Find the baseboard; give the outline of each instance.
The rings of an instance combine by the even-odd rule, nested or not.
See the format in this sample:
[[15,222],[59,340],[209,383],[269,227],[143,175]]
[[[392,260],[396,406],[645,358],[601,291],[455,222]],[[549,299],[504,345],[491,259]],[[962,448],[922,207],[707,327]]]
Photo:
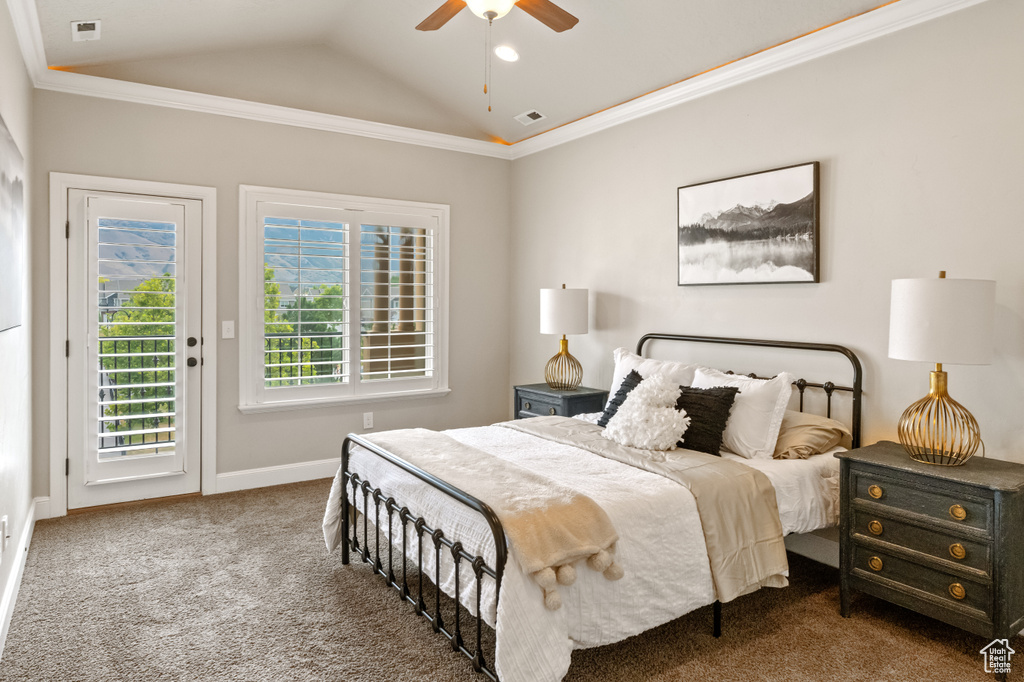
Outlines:
[[839,544],[837,540],[821,536],[813,533],[792,534],[784,538],[787,550],[818,562],[835,568],[839,568]]
[[17,547],[12,547],[18,554],[11,573],[3,587],[3,591],[0,597],[0,659],[2,659],[5,642],[13,614],[17,597],[25,567],[29,548],[36,518],[36,504],[32,503],[29,507]]
[[35,520],[39,520],[52,518],[50,502],[50,497],[38,497],[34,499]]
[[340,465],[340,457],[331,459],[224,473],[217,475],[217,492],[222,493],[332,477],[335,475]]

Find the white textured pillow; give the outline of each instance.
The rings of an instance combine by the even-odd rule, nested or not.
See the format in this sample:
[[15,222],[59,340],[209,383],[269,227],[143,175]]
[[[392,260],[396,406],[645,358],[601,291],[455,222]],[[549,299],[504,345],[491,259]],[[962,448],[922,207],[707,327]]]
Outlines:
[[626,399],[609,421],[603,433],[608,438],[624,445],[649,450],[674,450],[691,422],[684,411],[677,410],[675,405],[680,393],[679,385],[665,375],[656,375],[645,379],[627,395]]
[[636,370],[646,379],[655,375],[665,375],[678,385],[688,386],[692,384],[695,371],[701,366],[672,361],[644,358],[624,348],[618,348],[613,351],[614,367],[613,376],[608,399],[614,397],[623,380],[631,370]]
[[696,371],[693,386],[699,388],[710,388],[718,386],[734,386],[739,388],[723,437],[724,448],[743,457],[768,459],[772,458],[781,425],[792,391],[793,375],[784,372],[769,380],[758,379],[737,375],[730,375],[714,370],[701,368]]

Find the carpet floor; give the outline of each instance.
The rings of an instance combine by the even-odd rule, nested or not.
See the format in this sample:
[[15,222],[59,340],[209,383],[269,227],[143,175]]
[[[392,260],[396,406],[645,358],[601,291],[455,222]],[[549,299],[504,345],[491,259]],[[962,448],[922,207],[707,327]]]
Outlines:
[[[242,492],[137,505],[38,522],[0,667],[0,682],[30,681],[200,680],[475,681],[467,660],[452,653],[446,642],[363,565],[341,566],[339,553],[326,554],[319,526],[330,482],[325,480]],[[619,644],[575,652],[566,682],[668,681],[717,679],[778,681],[987,680],[979,651],[988,641],[864,595],[855,595],[849,620],[838,615],[838,571],[790,554],[791,586],[785,589],[764,589],[723,606],[724,636],[712,638],[709,606]],[[1024,661],[1024,642],[1019,636],[1012,643],[1022,661],[1009,679],[1020,679]]]

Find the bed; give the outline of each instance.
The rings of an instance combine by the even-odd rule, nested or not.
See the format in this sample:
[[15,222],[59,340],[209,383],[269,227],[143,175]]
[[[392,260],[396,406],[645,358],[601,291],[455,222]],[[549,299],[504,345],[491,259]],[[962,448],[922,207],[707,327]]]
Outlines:
[[[471,659],[473,669],[496,681],[560,680],[568,669],[572,650],[617,642],[712,604],[714,636],[721,631],[721,603],[763,586],[785,586],[787,567],[775,567],[722,599],[723,585],[708,531],[710,515],[698,506],[701,495],[658,472],[596,454],[572,439],[550,440],[547,426],[598,440],[603,428],[591,424],[600,414],[577,420],[554,417],[447,431],[445,437],[469,456],[478,451],[580,492],[600,505],[617,532],[613,560],[622,570],[621,579],[606,579],[607,573],[582,567],[573,571],[573,582],[558,587],[559,607],[552,609],[517,552],[511,551],[501,519],[491,506],[452,482],[477,478],[471,462],[464,472],[448,470],[448,477],[434,475],[415,452],[394,453],[380,443],[389,443],[387,434],[347,437],[342,447],[342,461],[325,511],[324,534],[329,549],[340,546],[343,565],[355,557],[367,564],[459,651]],[[746,458],[726,451],[716,458],[682,449],[678,458],[704,457],[768,482],[782,535],[805,533],[837,524],[838,470],[830,447],[801,459]],[[821,406],[828,421],[839,403],[848,418],[848,446],[859,446],[862,370],[857,356],[845,347],[826,344],[648,333],[638,342],[632,363],[639,373],[666,374],[671,361],[644,360],[645,346],[654,343],[792,350],[812,355],[837,354],[848,362],[848,382],[809,381],[780,373],[770,381],[786,380],[785,406],[802,413],[807,402]],[[611,403],[629,364],[617,355]],[[495,629],[493,657],[483,649],[483,625]],[[429,601],[424,598],[424,579],[440,587]],[[455,611],[442,609],[442,593],[457,599]],[[738,383],[768,380],[730,373]],[[482,471],[498,460],[486,459]]]

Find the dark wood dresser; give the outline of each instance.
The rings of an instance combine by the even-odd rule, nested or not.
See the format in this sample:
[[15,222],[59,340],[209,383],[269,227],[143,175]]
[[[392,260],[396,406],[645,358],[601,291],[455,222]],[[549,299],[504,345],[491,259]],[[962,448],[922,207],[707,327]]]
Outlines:
[[1024,465],[976,456],[957,468],[914,462],[899,443],[882,442],[835,455],[841,460],[841,615],[849,617],[851,589],[856,589],[990,639],[1011,637],[1024,629]]
[[515,419],[539,416],[557,415],[570,417],[578,414],[603,411],[608,395],[608,391],[594,388],[580,387],[572,391],[565,391],[550,388],[545,382],[540,384],[520,385],[514,387]]

